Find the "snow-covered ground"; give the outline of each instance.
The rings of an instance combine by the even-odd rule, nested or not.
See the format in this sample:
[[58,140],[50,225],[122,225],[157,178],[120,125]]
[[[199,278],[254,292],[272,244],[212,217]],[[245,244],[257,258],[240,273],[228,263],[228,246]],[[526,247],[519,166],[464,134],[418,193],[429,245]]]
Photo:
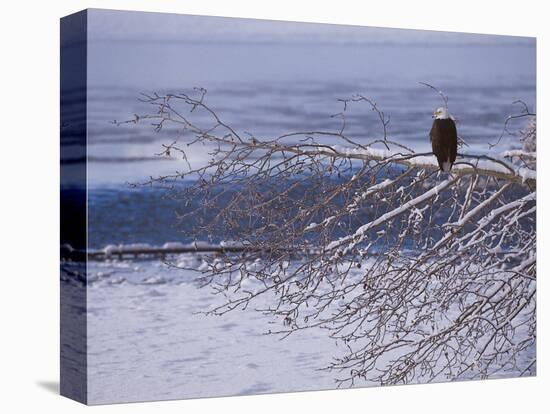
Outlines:
[[232,312],[222,317],[206,316],[197,312],[205,311],[220,300],[207,289],[198,289],[192,272],[170,268],[160,261],[122,262],[90,262],[88,293],[88,382],[89,404],[120,402],[297,391],[335,388],[334,374],[319,370],[342,350],[320,330],[304,331],[282,340],[264,333],[270,328],[268,317],[252,310]]
[[[85,313],[87,320],[87,353],[88,403],[93,404],[283,392],[328,389],[335,388],[337,373],[319,370],[328,365],[334,357],[342,357],[347,349],[327,336],[327,331],[316,329],[299,331],[284,339],[265,333],[269,330],[282,329],[281,322],[254,310],[252,306],[243,311],[236,310],[221,316],[207,316],[203,313],[220,304],[223,299],[213,294],[209,288],[199,288],[196,279],[197,273],[172,267],[158,260],[139,260],[90,262],[88,266],[87,312],[80,306],[73,308],[78,316]],[[177,260],[180,266],[199,268],[204,265],[199,255],[183,254]],[[61,283],[64,289],[79,285],[72,275],[65,275]],[[491,373],[488,378],[517,376],[521,373],[508,370]],[[78,356],[69,349],[66,355],[74,360],[78,371]],[[523,354],[523,358],[534,358],[535,348]],[[379,385],[366,382],[355,386]],[[76,294],[76,301],[82,301],[82,295]],[[449,381],[443,376],[435,381]],[[518,366],[526,365],[524,360]]]

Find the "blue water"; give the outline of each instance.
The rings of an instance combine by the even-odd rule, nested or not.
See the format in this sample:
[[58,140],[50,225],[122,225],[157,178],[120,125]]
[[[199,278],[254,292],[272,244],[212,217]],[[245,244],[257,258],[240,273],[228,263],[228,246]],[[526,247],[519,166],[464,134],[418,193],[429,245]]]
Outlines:
[[[428,151],[430,146],[428,137],[433,109],[442,104],[441,97],[418,82],[429,82],[444,90],[449,98],[449,110],[458,120],[458,132],[470,146],[465,152],[496,153],[518,145],[516,137],[505,137],[499,146],[490,151],[488,143],[495,142],[502,131],[503,121],[514,109],[512,102],[521,99],[536,111],[535,44],[534,39],[334,26],[309,25],[303,26],[289,23],[187,18],[164,18],[165,25],[150,24],[151,15],[123,15],[106,13],[90,22],[90,41],[88,49],[88,182],[90,244],[95,247],[115,242],[162,242],[182,240],[181,226],[175,229],[173,222],[177,202],[143,187],[133,188],[127,184],[186,168],[184,161],[155,156],[162,150],[161,144],[177,139],[176,131],[169,127],[157,134],[147,122],[117,126],[111,121],[130,119],[135,114],[149,113],[155,108],[138,101],[139,93],[189,91],[197,85],[208,89],[207,102],[224,120],[240,133],[249,132],[257,136],[269,138],[297,130],[337,130],[341,120],[330,116],[343,110],[337,99],[360,93],[373,99],[390,119],[389,137],[418,151]],[[381,128],[375,114],[365,105],[353,106],[347,117],[347,134],[363,144],[381,136]],[[208,148],[198,147],[187,153],[192,166],[203,165],[208,158]]]

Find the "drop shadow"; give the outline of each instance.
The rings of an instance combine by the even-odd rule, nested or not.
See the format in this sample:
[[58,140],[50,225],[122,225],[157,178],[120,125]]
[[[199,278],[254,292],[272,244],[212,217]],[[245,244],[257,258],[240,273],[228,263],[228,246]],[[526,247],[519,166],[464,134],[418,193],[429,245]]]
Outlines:
[[49,392],[54,394],[59,395],[60,390],[60,386],[59,381],[37,381],[36,384],[40,387]]

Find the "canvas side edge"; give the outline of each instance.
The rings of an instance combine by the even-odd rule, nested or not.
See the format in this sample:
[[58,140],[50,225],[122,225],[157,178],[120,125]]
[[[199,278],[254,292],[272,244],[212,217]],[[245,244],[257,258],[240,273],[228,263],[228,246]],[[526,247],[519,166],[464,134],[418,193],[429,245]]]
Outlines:
[[79,12],[60,19],[60,219],[60,375],[60,394],[71,399],[86,404],[88,399],[87,362],[87,261],[86,253],[87,247],[87,99],[87,10]]

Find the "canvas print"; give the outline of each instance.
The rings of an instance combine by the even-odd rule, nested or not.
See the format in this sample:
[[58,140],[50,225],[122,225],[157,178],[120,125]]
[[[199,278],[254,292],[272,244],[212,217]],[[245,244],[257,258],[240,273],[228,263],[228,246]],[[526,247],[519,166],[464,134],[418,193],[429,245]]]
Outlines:
[[534,376],[536,371],[536,42],[534,38],[89,9],[61,19],[61,394],[82,402],[96,404]]

